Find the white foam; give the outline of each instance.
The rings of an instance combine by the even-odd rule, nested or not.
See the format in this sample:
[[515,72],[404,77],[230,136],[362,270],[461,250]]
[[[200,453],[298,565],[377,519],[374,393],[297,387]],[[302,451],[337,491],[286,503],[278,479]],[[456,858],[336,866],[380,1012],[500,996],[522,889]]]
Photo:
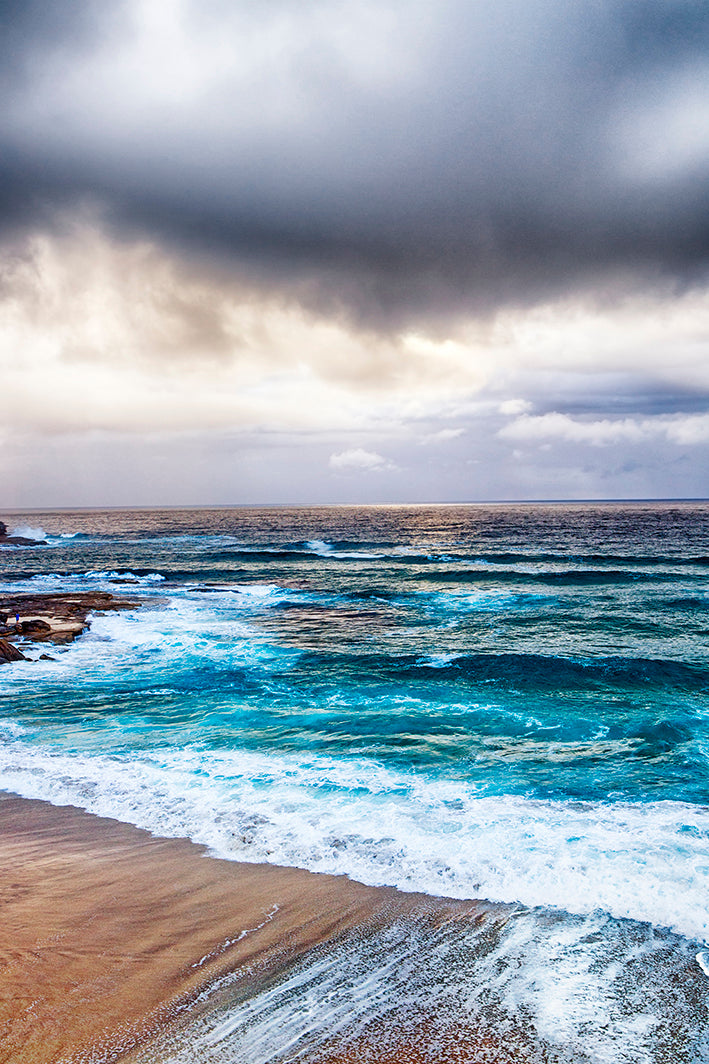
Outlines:
[[311,552],[321,555],[326,555],[331,554],[334,548],[329,542],[316,539],[307,541],[305,545]]
[[489,589],[471,592],[455,590],[449,590],[444,592],[426,593],[416,602],[420,607],[437,609],[444,608],[446,612],[498,612],[511,609],[516,609],[526,605],[535,605],[540,602],[548,601],[548,596],[527,592],[521,594]]
[[416,662],[417,665],[433,668],[444,668],[451,664],[456,660],[462,656],[461,654],[440,652],[423,657]]
[[369,560],[380,559],[386,556],[385,554],[380,552],[356,551],[351,550],[345,551],[336,549],[332,544],[321,540],[316,539],[307,541],[305,545],[309,552],[321,557],[344,559],[362,559]]
[[145,670],[152,682],[162,675],[169,678],[200,663],[209,663],[218,667],[264,667],[293,655],[293,651],[281,651],[255,632],[239,615],[238,606],[230,613],[218,606],[210,611],[202,601],[192,602],[188,599],[174,599],[154,610],[147,606],[138,611],[124,611],[99,615],[92,618],[91,628],[76,651],[75,660],[66,659],[66,665],[90,675],[105,676],[105,670],[124,663],[137,672]]
[[670,928],[693,939],[709,939],[709,809],[676,802],[640,804],[567,803],[508,796],[480,798],[468,784],[393,772],[372,761],[290,757],[245,751],[159,750],[112,756],[50,752],[21,741],[0,744],[0,784],[7,789],[60,804],[72,804],[149,829],[158,835],[193,838],[224,858],[297,866],[351,877],[362,882],[461,898],[480,897],[587,914],[597,910]]
[[248,596],[257,599],[281,598],[289,594],[287,589],[275,584],[237,584],[233,585],[227,585],[225,589],[243,596]]
[[10,535],[38,541],[43,541],[46,539],[46,535],[44,531],[41,527],[17,526],[10,534]]
[[364,560],[377,560],[386,557],[386,554],[364,551],[342,551],[332,550],[328,556],[341,559]]
[[[302,653],[295,648],[282,646],[250,624],[251,616],[274,606],[294,593],[271,584],[244,585],[235,589],[233,585],[208,589],[188,588],[167,599],[163,591],[160,574],[151,574],[140,586],[141,607],[90,615],[90,628],[77,640],[52,655],[57,660],[17,662],[2,675],[6,692],[22,699],[29,683],[34,687],[40,678],[47,676],[88,689],[94,684],[104,687],[107,676],[115,675],[120,684],[122,676],[143,677],[152,687],[157,683],[170,685],[175,676],[209,665],[219,670],[242,669],[265,671],[285,668]],[[41,582],[28,581],[33,590],[51,590],[53,578],[61,582],[65,591],[68,580],[64,577],[47,577]],[[91,579],[99,588],[110,573],[92,573]],[[86,574],[76,578],[77,589],[86,589]],[[151,596],[159,595],[158,603],[152,605]],[[107,583],[108,588],[115,591],[115,585]]]
[[218,956],[233,945],[241,941],[245,938],[256,933],[270,923],[280,910],[279,905],[275,904],[265,913],[263,921],[252,927],[243,929],[232,938],[227,939],[218,944],[215,948],[192,965],[193,968],[201,967],[205,962]]
[[166,579],[161,573],[152,573],[141,576],[130,571],[106,570],[90,570],[84,573],[67,574],[51,573],[38,574],[27,579],[0,581],[0,591],[7,594],[18,593],[66,593],[102,590],[113,592],[120,586],[127,588],[139,586],[142,594],[149,593]]
[[[518,911],[499,919],[451,921],[434,927],[407,921],[380,929],[376,935],[349,935],[322,949],[313,949],[285,974],[245,1000],[237,976],[225,976],[216,984],[212,1008],[205,994],[193,1019],[159,1039],[152,1059],[169,1060],[171,1064],[262,1064],[315,1060],[334,1055],[349,1059],[401,1058],[401,1042],[421,1045],[425,1060],[455,1060],[469,1030],[474,1040],[504,1036],[508,1052],[525,1061],[553,1060],[561,1064],[654,1064],[667,1058],[665,1040],[669,1026],[678,1045],[699,1041],[690,1003],[698,987],[687,972],[684,951],[647,929],[635,928],[633,934],[597,915],[580,919],[549,919],[545,914]],[[421,1015],[433,1019],[421,1044]]]
[[11,719],[0,720],[0,740],[14,739],[20,737],[28,735],[28,729],[24,727],[18,722]]
[[165,580],[164,575],[156,572],[147,574],[141,576],[136,574],[131,571],[105,570],[90,570],[83,574],[86,580],[91,580],[117,582],[123,581],[132,583],[147,584],[159,583]]

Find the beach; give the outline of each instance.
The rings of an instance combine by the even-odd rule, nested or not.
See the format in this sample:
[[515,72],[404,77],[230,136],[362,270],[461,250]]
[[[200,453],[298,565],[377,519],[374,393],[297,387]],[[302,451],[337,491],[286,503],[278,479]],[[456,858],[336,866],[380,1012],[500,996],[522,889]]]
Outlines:
[[[383,926],[398,921],[433,927],[450,920],[477,922],[494,917],[481,906],[363,886],[345,878],[317,875],[299,870],[221,861],[205,856],[203,848],[186,841],[156,839],[144,831],[75,809],[4,795],[0,797],[0,885],[3,963],[0,969],[0,1060],[17,1064],[150,1059],[150,1047],[158,1036],[163,1039],[204,1009],[204,991],[230,975],[230,998],[246,998],[285,975],[297,960],[357,930],[360,935],[380,933]],[[403,1047],[390,1038],[389,1052],[406,1050],[408,1059],[429,1059],[425,1045]],[[317,1059],[345,1060],[358,1044],[346,1040],[341,1054],[333,1044]],[[477,1060],[475,1046],[466,1047],[462,1033],[456,1059]]]

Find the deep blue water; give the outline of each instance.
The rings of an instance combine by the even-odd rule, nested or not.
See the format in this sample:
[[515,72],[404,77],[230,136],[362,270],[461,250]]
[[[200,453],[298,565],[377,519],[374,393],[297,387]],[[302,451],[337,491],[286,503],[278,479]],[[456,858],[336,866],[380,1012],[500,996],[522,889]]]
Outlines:
[[[6,666],[1,673],[0,785],[25,795],[74,804],[170,835],[192,836],[223,856],[295,865],[431,893],[516,903],[528,914],[558,914],[569,922],[600,919],[607,935],[627,919],[673,941],[688,965],[709,934],[709,503],[61,512],[5,515],[8,526],[46,532],[47,545],[0,550],[1,592],[100,589],[137,599],[136,609],[94,617],[89,633],[55,653],[56,661]],[[706,1006],[694,1007],[685,1049],[672,1051],[676,1060],[705,1060]],[[664,1060],[656,1042],[631,1051],[628,1032],[589,1060]],[[704,976],[696,965],[691,977],[701,1003]]]

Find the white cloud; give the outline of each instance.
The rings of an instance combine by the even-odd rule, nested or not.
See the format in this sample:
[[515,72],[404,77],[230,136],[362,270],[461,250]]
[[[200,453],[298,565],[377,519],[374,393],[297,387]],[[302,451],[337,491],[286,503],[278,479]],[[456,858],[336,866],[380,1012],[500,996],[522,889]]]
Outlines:
[[458,438],[465,433],[465,429],[461,428],[445,428],[438,431],[430,433],[422,437],[420,441],[423,445],[427,445],[443,443]]
[[667,441],[682,445],[691,445],[709,442],[709,415],[691,415],[635,419],[631,418],[616,419],[580,420],[558,412],[552,412],[541,416],[522,416],[499,430],[498,435],[504,439],[528,442],[555,438],[575,443],[588,444],[599,447],[622,443],[637,444],[654,437],[664,437]]
[[[471,434],[494,413],[521,419],[504,431],[514,436],[559,435],[599,443],[638,437],[637,423],[600,418],[591,423],[534,420],[529,394],[585,395],[591,380],[620,374],[654,381],[657,390],[709,389],[709,288],[689,291],[679,297],[626,299],[608,306],[563,302],[498,315],[494,320],[450,323],[450,336],[374,335],[336,317],[328,317],[233,275],[189,264],[151,242],[110,240],[95,218],[63,219],[63,236],[38,235],[0,249],[0,421],[13,429],[43,433],[94,428],[119,431],[201,429],[338,432],[411,429],[422,443],[441,443],[463,433],[462,427],[449,428],[453,417]],[[667,439],[690,441],[704,432],[701,422],[667,424]],[[423,420],[429,428],[423,440],[415,431]]]
[[[193,0],[127,0],[106,7],[113,11],[90,47],[46,49],[42,63],[31,64],[33,75],[23,80],[22,91],[5,93],[2,123],[14,144],[29,151],[36,136],[42,143],[46,155],[63,160],[71,143],[71,159],[110,173],[112,179],[136,181],[162,198],[187,183],[191,200],[201,196],[231,216],[235,205],[254,198],[254,187],[282,189],[283,175],[287,173],[286,196],[293,205],[309,186],[321,196],[328,183],[322,175],[340,160],[354,157],[363,170],[371,170],[347,150],[331,150],[332,132],[344,127],[351,153],[357,143],[357,125],[348,119],[352,107],[370,115],[383,99],[395,102],[420,84],[419,51],[426,39],[426,28],[437,17],[428,0],[395,0],[385,5],[369,0],[348,5],[343,15],[342,4],[250,4],[246,2],[195,4]],[[341,180],[353,180],[357,166],[343,165]],[[376,123],[360,123],[368,144]]]
[[664,421],[662,428],[669,441],[682,445],[691,445],[709,442],[709,414],[668,419]]
[[189,265],[149,241],[111,241],[94,217],[65,219],[63,236],[36,234],[15,245],[0,246],[0,422],[15,430],[48,433],[97,429],[122,432],[197,430],[351,432],[382,424],[394,429],[412,416],[427,415],[455,396],[472,394],[480,385],[479,374],[469,372],[461,350],[443,374],[438,349],[413,348],[402,338],[374,336],[234,276]]
[[498,436],[517,441],[528,441],[555,438],[601,446],[621,441],[638,442],[645,436],[643,430],[633,419],[584,421],[576,420],[564,414],[554,412],[539,416],[524,415],[501,429]]
[[532,404],[526,400],[519,398],[511,398],[500,403],[498,408],[500,413],[504,415],[509,415],[513,416],[527,413],[531,408]]
[[709,361],[706,356],[709,339],[709,285],[696,285],[679,294],[675,289],[628,292],[625,278],[618,276],[616,286],[610,281],[601,293],[580,293],[575,297],[537,305],[523,310],[510,310],[499,313],[486,332],[477,334],[478,343],[493,357],[502,390],[515,399],[502,398],[503,402],[525,401],[524,379],[516,379],[515,374],[546,372],[550,374],[638,374],[688,388],[709,387]]
[[384,457],[377,453],[360,448],[353,448],[337,453],[333,453],[329,459],[329,466],[336,470],[351,470],[380,471],[395,468]]

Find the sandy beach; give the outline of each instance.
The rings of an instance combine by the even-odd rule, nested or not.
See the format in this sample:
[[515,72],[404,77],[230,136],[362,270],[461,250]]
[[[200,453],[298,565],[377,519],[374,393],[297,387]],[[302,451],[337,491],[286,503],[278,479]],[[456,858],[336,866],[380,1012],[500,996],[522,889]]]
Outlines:
[[[189,841],[157,839],[138,829],[74,809],[3,795],[0,799],[0,877],[2,964],[0,971],[0,1061],[17,1064],[151,1059],[145,1055],[155,1036],[188,1021],[198,994],[228,972],[237,974],[246,996],[285,971],[303,954],[358,927],[373,929],[395,920],[481,919],[480,914],[470,903],[441,901],[388,889],[370,888],[345,879],[270,866],[241,864],[213,859]],[[372,1057],[373,1048],[349,1044],[340,1052],[335,1044],[319,1060],[390,1059],[387,1048]],[[429,1060],[422,1028],[420,1046],[411,1045],[397,1060]],[[473,1045],[467,1054],[461,1045],[455,1059],[479,1059]]]

